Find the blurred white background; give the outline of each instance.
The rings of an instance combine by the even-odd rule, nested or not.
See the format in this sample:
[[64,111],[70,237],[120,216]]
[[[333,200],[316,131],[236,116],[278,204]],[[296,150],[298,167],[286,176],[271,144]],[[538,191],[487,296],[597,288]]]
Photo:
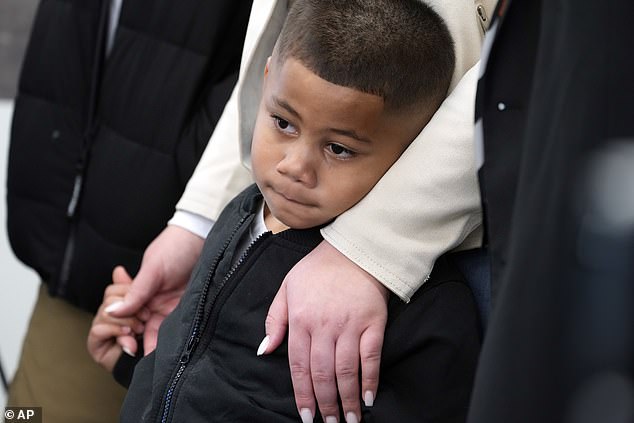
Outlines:
[[[12,107],[12,102],[5,100],[0,100],[0,165],[1,173],[0,196],[2,200],[0,204],[0,219],[2,226],[0,233],[0,354],[3,368],[8,378],[12,377],[17,363],[23,338],[34,302],[39,282],[37,274],[17,261],[9,246],[6,231],[6,168],[8,148],[8,140]],[[6,397],[4,389],[0,388],[0,406],[6,403]]]
[[[37,275],[17,261],[10,249],[6,233],[6,169],[8,149],[8,140],[12,110],[12,100],[17,87],[17,77],[38,0],[0,0],[0,7],[0,360],[8,378],[12,377],[17,363],[25,330],[32,310],[39,281]],[[4,389],[0,386],[0,407],[4,407],[6,397]]]

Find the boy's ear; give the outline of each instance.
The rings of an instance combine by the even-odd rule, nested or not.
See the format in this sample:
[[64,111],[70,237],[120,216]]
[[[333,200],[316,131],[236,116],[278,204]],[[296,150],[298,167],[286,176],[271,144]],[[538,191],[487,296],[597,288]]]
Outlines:
[[267,59],[265,66],[264,73],[264,77],[267,77],[269,73],[269,69],[271,60],[272,57],[270,55]]

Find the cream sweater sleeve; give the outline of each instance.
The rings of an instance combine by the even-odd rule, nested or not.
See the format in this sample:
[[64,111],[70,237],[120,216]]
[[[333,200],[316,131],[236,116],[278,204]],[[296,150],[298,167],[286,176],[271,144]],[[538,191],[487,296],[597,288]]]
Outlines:
[[[496,0],[426,0],[446,22],[455,42],[456,64],[450,95],[430,123],[399,160],[363,200],[322,231],[326,240],[406,301],[427,278],[437,257],[454,247],[479,245],[481,216],[479,196],[473,154],[473,112],[475,81],[473,70],[466,74],[477,62],[488,15],[492,13]],[[258,0],[253,6],[244,48],[240,80],[200,162],[176,208],[215,220],[226,203],[251,181],[250,173],[241,163],[249,163],[249,148],[258,101],[264,62],[269,55],[286,13],[287,0]]]
[[188,183],[185,191],[176,206],[176,210],[182,210],[199,215],[211,220],[215,221],[226,204],[252,181],[249,171],[242,166],[238,141],[237,110],[237,92],[235,88],[222,115],[194,173]]
[[427,126],[399,159],[365,198],[321,231],[324,238],[347,257],[376,278],[404,301],[408,301],[416,290],[428,279],[436,259],[445,252],[457,248],[469,248],[481,245],[481,208],[474,153],[474,108],[477,79],[477,64],[484,33],[495,6],[496,0],[468,1],[426,0],[446,22],[455,42],[456,65],[450,94]]
[[469,248],[481,245],[481,211],[473,142],[475,90],[477,83],[477,63],[485,30],[495,5],[496,0],[468,1],[426,0],[446,22],[455,42],[456,65],[450,94],[427,126],[399,159],[365,198],[321,231],[324,238],[347,257],[376,278],[404,301],[408,301],[416,290],[427,280],[436,259],[445,252],[457,248]]
[[406,302],[428,277],[437,257],[461,243],[481,225],[480,201],[472,145],[473,117],[477,70],[475,65],[462,79],[460,83],[422,132],[416,142],[411,144],[398,161],[363,200],[321,231],[325,239],[346,256],[380,281]]
[[250,134],[247,143],[240,143],[241,129],[240,120],[254,120],[259,101],[261,78],[263,74],[265,60],[269,56],[286,14],[287,4],[286,0],[257,0],[252,7],[243,50],[239,80],[220,118],[198,165],[175,209],[196,214],[215,221],[226,204],[242,190],[252,182],[250,172],[242,163],[248,161],[250,146]]

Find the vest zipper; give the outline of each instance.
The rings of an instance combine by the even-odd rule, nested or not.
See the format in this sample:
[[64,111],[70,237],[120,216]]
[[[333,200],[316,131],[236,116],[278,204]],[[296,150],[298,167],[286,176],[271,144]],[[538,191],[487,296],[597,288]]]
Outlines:
[[160,423],[167,423],[175,390],[201,338],[201,334],[209,323],[208,320],[215,305],[215,303],[222,289],[242,264],[255,245],[269,236],[272,232],[267,232],[260,235],[251,243],[240,257],[238,261],[233,265],[218,286],[213,297],[209,301],[211,304],[209,314],[206,319],[204,315],[204,310],[207,303],[209,291],[214,274],[221,258],[240,227],[241,227],[247,218],[243,217],[233,231],[212,263],[208,272],[200,299],[198,303],[194,320],[187,343],[183,352],[180,357],[178,370],[173,377],[165,394],[161,415]]

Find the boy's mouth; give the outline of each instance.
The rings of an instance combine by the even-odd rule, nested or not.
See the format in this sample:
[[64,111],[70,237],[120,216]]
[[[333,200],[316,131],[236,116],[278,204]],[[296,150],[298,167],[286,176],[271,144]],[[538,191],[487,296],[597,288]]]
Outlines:
[[306,201],[300,196],[293,194],[292,194],[287,191],[283,190],[279,190],[271,186],[271,190],[276,194],[281,197],[285,200],[292,203],[303,206],[311,206],[311,204]]

